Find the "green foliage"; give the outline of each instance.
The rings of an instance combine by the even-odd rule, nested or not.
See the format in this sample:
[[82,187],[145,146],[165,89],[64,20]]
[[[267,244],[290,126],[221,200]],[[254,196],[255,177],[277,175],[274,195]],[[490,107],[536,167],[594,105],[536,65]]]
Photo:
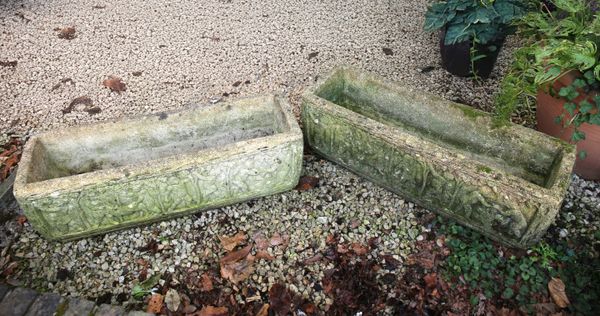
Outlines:
[[160,278],[160,274],[156,274],[144,281],[135,285],[134,286],[132,290],[132,296],[136,299],[141,300],[145,296],[153,292],[153,287],[159,282]]
[[[566,122],[564,114],[555,121],[566,126],[574,125],[576,129],[573,140],[582,140],[585,136],[577,128],[583,123],[600,124],[600,98],[595,97],[591,99],[579,98],[582,94],[587,94],[600,89],[600,56],[597,47],[600,42],[600,15],[593,12],[590,0],[552,0],[558,10],[551,12],[545,6],[541,6],[540,10],[527,14],[518,24],[520,35],[526,40],[526,45],[517,50],[511,70],[503,80],[500,91],[496,98],[496,114],[498,122],[507,122],[515,111],[523,104],[531,103],[538,90],[543,89],[568,101],[563,108],[571,117]],[[554,81],[573,70],[581,72],[582,76],[570,85],[562,88],[557,92],[549,89]]]
[[505,36],[513,31],[511,23],[525,15],[527,9],[521,0],[447,0],[437,2],[431,5],[426,13],[424,29],[427,31],[433,31],[447,27],[445,42],[446,45],[454,44],[470,40],[477,39],[481,45],[486,45],[496,40]]
[[[565,243],[550,244],[541,242],[522,255],[505,253],[506,249],[494,245],[489,239],[474,231],[438,217],[439,226],[438,231],[446,236],[446,244],[451,252],[441,267],[442,274],[451,284],[461,282],[467,285],[471,293],[471,304],[476,305],[478,301],[478,293],[483,294],[487,300],[502,301],[502,304],[533,312],[531,304],[536,304],[540,298],[549,298],[547,285],[552,277],[559,277],[566,284],[566,292],[572,304],[567,308],[572,314],[593,315],[595,311],[600,310],[600,282],[600,259],[590,258],[584,253],[578,253]],[[600,233],[595,237],[600,239]]]
[[446,260],[447,278],[457,280],[464,280],[473,293],[481,292],[488,299],[514,299],[521,305],[526,305],[536,303],[532,293],[540,293],[546,295],[547,291],[546,285],[550,278],[551,267],[550,262],[556,255],[545,245],[526,256],[520,257],[503,255],[487,238],[474,231],[455,224],[451,224],[442,228],[447,231],[447,244],[451,252],[450,256]]

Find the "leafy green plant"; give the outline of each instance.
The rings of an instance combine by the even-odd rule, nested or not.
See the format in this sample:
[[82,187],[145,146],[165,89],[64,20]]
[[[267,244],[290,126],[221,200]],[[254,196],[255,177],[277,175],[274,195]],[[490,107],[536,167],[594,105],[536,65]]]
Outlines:
[[[493,46],[493,42],[505,36],[514,30],[511,24],[514,20],[521,18],[527,11],[527,7],[520,0],[448,0],[436,2],[429,7],[425,17],[425,24],[424,29],[427,31],[433,31],[446,28],[445,44],[448,45],[459,43],[475,39],[482,45]],[[492,52],[496,47],[489,47]]]
[[[551,263],[546,261],[553,258],[552,250],[543,247],[525,256],[505,255],[486,238],[474,231],[455,224],[442,225],[442,230],[447,232],[447,244],[451,252],[445,264],[447,279],[462,282],[469,286],[473,294],[471,303],[477,302],[475,293],[481,293],[488,299],[516,300],[519,306],[525,306],[536,302],[535,292],[547,296],[547,290],[546,286],[551,276],[557,273],[550,268]],[[546,257],[540,256],[539,252],[543,253]]]
[[[545,5],[540,5],[540,9],[525,16],[518,24],[520,34],[525,40],[525,45],[514,54],[515,58],[510,71],[502,82],[500,91],[496,98],[497,122],[501,124],[509,121],[513,113],[520,107],[525,106],[532,109],[533,100],[540,89],[545,89],[554,96],[563,98],[567,101],[564,107],[564,114],[555,119],[557,123],[561,123],[565,126],[575,126],[575,132],[572,137],[575,142],[586,137],[578,128],[584,123],[600,125],[600,98],[596,96],[589,98],[579,97],[583,93],[591,95],[599,91],[600,73],[600,57],[597,47],[600,42],[600,17],[597,13],[596,0],[550,0],[556,10],[552,11]],[[553,91],[553,82],[571,71],[579,71],[583,76],[557,91]]]
[[151,277],[147,278],[146,280],[135,285],[134,286],[132,290],[132,296],[136,299],[141,300],[145,296],[151,293],[156,290],[153,287],[159,282],[161,274],[156,274]]

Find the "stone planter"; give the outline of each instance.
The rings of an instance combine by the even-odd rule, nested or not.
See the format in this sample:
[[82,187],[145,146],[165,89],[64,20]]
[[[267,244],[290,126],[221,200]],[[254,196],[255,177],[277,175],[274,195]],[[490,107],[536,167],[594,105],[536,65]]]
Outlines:
[[315,151],[384,187],[426,208],[447,216],[494,239],[514,247],[527,247],[538,240],[555,218],[570,180],[575,154],[573,146],[557,139],[517,125],[494,127],[490,115],[463,105],[447,101],[418,89],[404,88],[377,77],[347,68],[340,68],[303,94],[302,115],[306,141]]
[[173,113],[165,113],[125,121],[111,122],[50,132],[32,137],[26,144],[14,187],[14,194],[32,225],[46,238],[68,240],[156,221],[238,202],[291,189],[297,184],[301,169],[303,144],[301,132],[286,101],[277,97],[265,96],[195,108]]

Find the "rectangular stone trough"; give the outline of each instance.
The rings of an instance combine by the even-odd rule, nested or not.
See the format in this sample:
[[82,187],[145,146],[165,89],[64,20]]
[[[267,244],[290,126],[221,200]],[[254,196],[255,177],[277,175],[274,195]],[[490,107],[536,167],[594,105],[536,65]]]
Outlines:
[[262,96],[237,101],[197,107],[174,113],[166,113],[134,119],[65,129],[34,136],[26,144],[14,187],[14,194],[34,228],[43,236],[51,239],[66,240],[97,234],[222,206],[291,189],[297,184],[301,170],[303,143],[302,134],[287,102],[280,97]]
[[302,119],[305,131],[305,139],[316,152],[331,160],[427,209],[440,213],[507,245],[524,248],[539,240],[556,216],[569,183],[575,155],[574,147],[559,140],[517,125],[498,127],[494,125],[490,115],[467,106],[444,100],[422,90],[403,87],[373,75],[343,67],[333,71],[330,75],[304,93],[302,100]]

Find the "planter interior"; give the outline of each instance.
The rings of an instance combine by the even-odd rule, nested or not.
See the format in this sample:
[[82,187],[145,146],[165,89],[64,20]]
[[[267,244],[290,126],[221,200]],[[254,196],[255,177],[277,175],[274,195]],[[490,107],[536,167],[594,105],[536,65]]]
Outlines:
[[[464,105],[454,103],[450,105],[461,111],[446,111],[440,116],[441,109],[431,102],[417,102],[413,99],[399,95],[389,96],[395,92],[373,81],[348,80],[346,72],[338,72],[315,93],[319,97],[376,121],[399,127],[411,134],[424,138],[438,145],[456,150],[490,167],[500,169],[542,187],[551,187],[554,183],[554,178],[562,156],[562,148],[550,142],[534,144],[516,134],[499,129],[492,130],[482,124],[478,124],[474,118],[488,115]],[[472,118],[465,120],[465,115]]]
[[283,131],[283,114],[277,113],[267,102],[259,105],[248,105],[245,111],[229,111],[227,107],[215,107],[216,114],[208,116],[202,111],[158,115],[153,124],[143,121],[131,121],[126,124],[109,124],[88,129],[83,128],[76,133],[50,135],[36,140],[34,149],[33,162],[28,173],[27,183],[31,183],[131,165],[145,163],[152,160],[158,160],[177,155],[194,153],[207,149],[228,145],[237,142],[275,134]]

